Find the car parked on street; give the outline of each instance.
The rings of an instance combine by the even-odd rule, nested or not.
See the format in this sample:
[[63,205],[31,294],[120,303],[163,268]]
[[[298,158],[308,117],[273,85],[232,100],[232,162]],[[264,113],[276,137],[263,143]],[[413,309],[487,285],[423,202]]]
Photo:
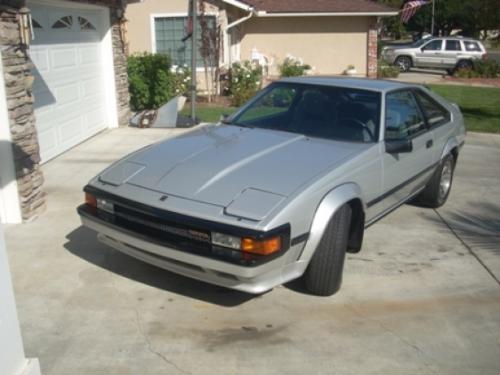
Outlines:
[[302,276],[309,291],[318,295],[331,295],[340,288],[346,251],[354,253],[361,251],[364,229],[411,199],[416,199],[424,206],[440,207],[449,195],[459,151],[466,135],[460,109],[424,87],[396,82],[349,78],[301,77],[284,79],[269,85],[239,110],[221,123],[202,126],[180,136],[162,141],[135,152],[110,166],[85,185],[85,203],[78,208],[83,224],[98,232],[99,240],[124,253],[174,272],[211,283],[251,293],[260,293]]
[[474,39],[459,37],[444,37],[442,38],[426,38],[409,45],[387,46],[382,50],[382,57],[387,63],[398,66],[402,72],[408,72],[412,67],[421,68],[432,68],[445,69],[450,72],[456,69],[469,68],[473,67],[474,61],[486,58],[487,54],[485,48],[481,42]]

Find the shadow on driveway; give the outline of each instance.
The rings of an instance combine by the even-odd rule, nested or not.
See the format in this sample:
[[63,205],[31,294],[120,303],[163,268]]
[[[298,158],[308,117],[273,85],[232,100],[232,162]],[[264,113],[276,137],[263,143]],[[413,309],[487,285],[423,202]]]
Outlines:
[[500,205],[492,203],[483,203],[475,202],[474,204],[470,203],[467,208],[449,212],[440,212],[445,220],[453,229],[469,246],[482,248],[490,251],[496,254],[500,255]]
[[94,231],[81,226],[66,236],[68,242],[63,245],[68,251],[90,263],[126,278],[141,283],[173,293],[183,295],[195,299],[214,304],[227,307],[237,306],[259,296],[236,291],[202,282],[182,276],[154,266],[115,250],[99,242]]

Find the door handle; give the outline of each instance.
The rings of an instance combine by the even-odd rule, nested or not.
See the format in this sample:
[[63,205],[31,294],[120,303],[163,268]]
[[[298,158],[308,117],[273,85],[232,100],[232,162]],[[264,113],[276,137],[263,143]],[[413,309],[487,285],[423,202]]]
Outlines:
[[433,145],[433,140],[431,139],[427,141],[426,144],[426,148],[431,148]]

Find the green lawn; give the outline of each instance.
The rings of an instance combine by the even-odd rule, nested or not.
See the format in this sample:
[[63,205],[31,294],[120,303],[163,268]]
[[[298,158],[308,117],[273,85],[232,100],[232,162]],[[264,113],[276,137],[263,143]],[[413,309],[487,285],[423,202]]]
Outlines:
[[[472,131],[495,133],[500,133],[500,88],[475,87],[452,85],[429,85],[431,89],[445,98],[459,105],[464,115],[467,130]],[[237,109],[234,107],[221,107],[201,105],[197,107],[197,117],[204,122],[215,122],[219,121],[221,114],[230,114]],[[188,104],[181,113],[185,115],[189,115],[190,111]]]
[[[203,122],[218,122],[222,114],[230,114],[237,109],[234,107],[225,107],[207,106],[201,105],[196,107],[196,115],[199,120]],[[190,106],[188,102],[181,112],[181,114],[188,116],[190,115]]]
[[472,131],[494,133],[500,133],[500,88],[475,87],[451,85],[429,85],[433,91],[439,94],[448,100],[459,105],[464,116],[467,130]]

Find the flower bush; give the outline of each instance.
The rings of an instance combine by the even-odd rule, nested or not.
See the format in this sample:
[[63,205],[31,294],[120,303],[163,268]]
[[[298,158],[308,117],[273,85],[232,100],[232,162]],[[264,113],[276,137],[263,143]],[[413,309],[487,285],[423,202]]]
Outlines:
[[455,71],[454,76],[461,78],[496,78],[500,77],[500,66],[495,60],[489,59],[481,60],[475,61],[472,68],[459,69]]
[[398,66],[391,66],[387,64],[384,60],[380,60],[378,61],[377,72],[377,78],[396,78],[400,75],[400,70]]
[[300,59],[296,58],[291,55],[287,55],[282,64],[278,66],[281,77],[290,77],[301,76],[305,75],[308,71],[312,69],[310,65],[306,64]]
[[232,98],[232,105],[236,106],[240,106],[254,96],[261,87],[262,75],[262,67],[258,65],[253,64],[249,61],[245,61],[242,63],[233,63],[231,70],[228,88],[229,94]]
[[191,69],[185,63],[185,65],[172,68],[173,77],[174,93],[176,97],[181,95],[186,96],[190,93],[191,79]]
[[177,67],[172,67],[171,60],[169,56],[165,54],[159,54],[143,53],[141,54],[135,54],[127,58],[127,67],[129,82],[130,101],[132,110],[136,111],[156,109],[163,105],[175,96],[188,94],[191,83],[191,71],[187,66]]

